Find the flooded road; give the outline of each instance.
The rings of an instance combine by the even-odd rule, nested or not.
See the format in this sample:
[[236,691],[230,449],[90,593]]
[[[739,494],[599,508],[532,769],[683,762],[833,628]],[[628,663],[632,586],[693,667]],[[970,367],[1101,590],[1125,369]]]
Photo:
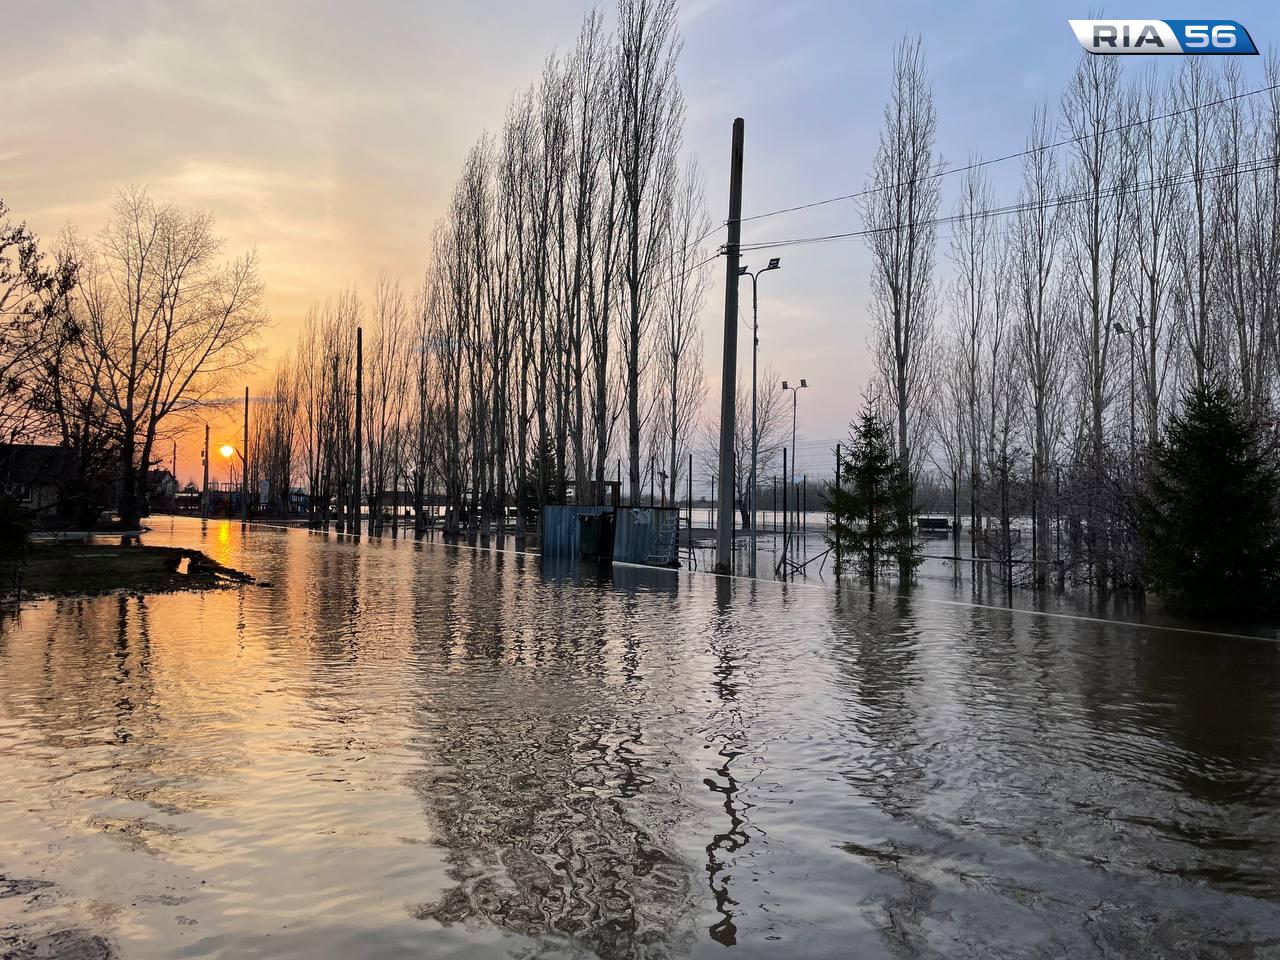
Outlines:
[[0,626],[0,957],[710,957],[1058,957],[1280,957],[1280,645],[820,588],[618,567],[611,577],[542,569],[537,557],[389,540],[359,543],[307,533],[159,518],[149,542],[195,546],[272,584],[208,593],[37,602]]

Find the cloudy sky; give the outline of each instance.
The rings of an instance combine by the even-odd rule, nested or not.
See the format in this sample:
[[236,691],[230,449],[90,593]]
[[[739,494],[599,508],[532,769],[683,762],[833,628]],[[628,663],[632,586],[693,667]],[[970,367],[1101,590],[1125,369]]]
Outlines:
[[[382,269],[415,284],[425,264],[431,225],[442,212],[466,150],[483,131],[498,127],[510,96],[533,80],[547,54],[570,46],[589,0],[307,2],[162,4],[117,1],[24,4],[6,12],[6,97],[0,132],[0,193],[15,215],[50,239],[70,223],[85,234],[101,230],[115,189],[143,185],[156,197],[212,211],[230,254],[257,247],[273,322],[256,384],[275,358],[294,343],[306,307],[352,283],[367,291]],[[684,147],[705,169],[712,217],[725,218],[729,130],[734,116],[746,118],[745,215],[852,192],[863,185],[875,145],[893,45],[906,31],[922,34],[938,104],[940,149],[951,165],[1021,150],[1030,113],[1042,101],[1054,106],[1080,52],[1066,19],[1091,14],[1086,4],[1022,1],[984,4],[683,0],[681,80],[689,108]],[[785,377],[807,377],[812,387],[800,400],[801,470],[826,466],[825,450],[843,435],[868,374],[866,306],[869,259],[858,240],[785,250],[783,269],[761,281],[761,360]],[[1261,49],[1280,42],[1280,15],[1270,3],[1196,4],[1137,2],[1109,13],[1129,17],[1233,16],[1246,26]],[[743,239],[774,239],[856,229],[858,212],[847,202],[748,225]],[[704,315],[711,396],[718,380],[723,276],[719,273]],[[1013,199],[1017,169],[1007,162],[991,169],[999,202]],[[182,452],[178,461],[182,479],[196,476],[199,456]],[[1251,58],[1245,76],[1261,85],[1262,58]],[[1152,58],[1127,58],[1126,73],[1152,68]]]

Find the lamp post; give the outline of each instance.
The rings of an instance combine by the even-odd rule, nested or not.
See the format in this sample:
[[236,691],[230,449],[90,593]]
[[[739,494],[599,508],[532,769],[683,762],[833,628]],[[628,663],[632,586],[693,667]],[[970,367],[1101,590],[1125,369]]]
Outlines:
[[[1135,329],[1127,328],[1117,322],[1113,322],[1113,330],[1118,334],[1127,337],[1129,342],[1130,376],[1129,390],[1130,422],[1129,426],[1130,452],[1131,457],[1135,457],[1136,443],[1136,424],[1135,407],[1136,385],[1135,360]],[[1140,315],[1136,322],[1138,329],[1142,328],[1143,322]]]
[[765,268],[752,272],[744,265],[739,268],[739,276],[750,276],[752,283],[753,339],[752,350],[752,400],[751,423],[751,458],[749,479],[750,541],[749,575],[756,577],[757,527],[756,491],[757,483],[758,441],[757,391],[758,327],[758,274],[780,269],[780,258],[771,258]]
[[[798,398],[798,390],[808,387],[806,379],[802,378],[797,386],[791,386],[785,379],[782,383],[782,391],[792,391],[793,397],[793,424],[791,450],[790,477],[790,484],[794,485],[795,464],[796,456],[796,433]],[[784,488],[784,515],[787,509],[788,493]],[[784,541],[784,559],[788,556],[788,543]],[[799,518],[799,512],[797,518],[797,529]]]

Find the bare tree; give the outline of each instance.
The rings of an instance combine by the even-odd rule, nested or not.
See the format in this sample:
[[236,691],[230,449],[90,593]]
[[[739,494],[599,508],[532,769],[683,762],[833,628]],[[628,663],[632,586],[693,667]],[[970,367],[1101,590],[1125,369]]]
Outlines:
[[34,234],[22,223],[14,224],[9,221],[7,205],[0,199],[0,438],[10,444],[23,435],[48,427],[47,423],[34,422],[34,415],[48,407],[34,399],[33,391],[39,389],[41,360],[50,344],[59,352],[79,332],[63,321],[67,317],[66,300],[76,281],[78,266],[74,248],[65,244],[62,254],[48,263]]
[[1057,159],[1050,146],[1047,113],[1042,107],[1034,113],[1023,166],[1019,208],[1014,220],[1011,239],[1011,266],[1015,288],[1017,325],[1012,350],[1024,379],[1025,417],[1032,455],[1031,484],[1038,513],[1035,526],[1038,540],[1032,546],[1035,560],[1047,555],[1048,516],[1044,477],[1055,461],[1061,428],[1063,385],[1061,369],[1065,346],[1065,317],[1054,294],[1060,271],[1056,264],[1063,213],[1055,199],[1061,187]]
[[299,382],[294,365],[286,358],[277,363],[268,395],[257,406],[254,416],[250,455],[251,487],[257,487],[265,481],[268,510],[280,516],[288,516],[298,454],[298,427],[301,421],[297,411],[299,399]]
[[1223,342],[1213,304],[1213,282],[1220,245],[1220,206],[1217,200],[1220,153],[1215,135],[1220,87],[1210,68],[1193,56],[1182,64],[1173,92],[1173,102],[1177,110],[1175,133],[1180,167],[1190,179],[1188,203],[1176,221],[1177,281],[1176,301],[1194,386],[1204,388],[1220,366]]
[[674,503],[691,441],[693,428],[705,394],[700,309],[712,279],[700,241],[709,231],[709,218],[705,211],[703,180],[695,162],[689,162],[672,205],[670,240],[672,255],[668,258],[667,276],[657,296],[657,359],[655,383],[655,432],[661,435],[664,448],[662,458],[666,464],[667,495]]
[[368,530],[370,534],[382,533],[383,495],[398,476],[401,434],[408,395],[410,369],[404,354],[407,345],[408,309],[400,282],[384,272],[375,285],[372,316],[373,325],[365,354],[365,394],[363,407],[366,423],[362,433],[365,445],[364,469],[369,510]]
[[339,531],[355,530],[356,521],[352,513],[354,459],[355,332],[361,321],[362,307],[356,291],[350,288],[336,298],[310,309],[300,337],[298,355],[302,363],[297,379],[299,395],[301,446],[306,464],[304,469],[308,479],[311,522],[327,529],[332,517]]
[[954,442],[960,449],[950,451],[953,472],[959,451],[964,451],[969,481],[970,503],[970,530],[978,531],[981,518],[981,491],[983,479],[983,406],[985,395],[983,363],[991,309],[993,248],[995,244],[995,225],[989,211],[992,206],[991,191],[980,167],[972,164],[961,185],[950,255],[956,272],[951,287],[952,322],[955,326],[955,335],[944,363],[944,380],[954,376],[959,383],[944,394],[943,409],[950,393],[957,390],[959,395],[951,398],[958,403],[959,437],[953,433],[953,415],[944,416],[941,433],[945,443]]
[[[760,372],[757,410],[758,444],[757,479],[778,466],[787,443],[789,419],[785,393],[781,388],[781,380],[771,367]],[[750,518],[748,490],[752,447],[751,438],[750,391],[740,383],[735,393],[734,472],[735,481],[734,500],[744,527],[749,524]],[[704,423],[701,444],[701,465],[711,477],[719,474],[719,417]]]
[[1141,360],[1142,411],[1148,443],[1154,443],[1158,435],[1176,343],[1170,308],[1175,250],[1174,226],[1185,214],[1182,191],[1178,181],[1178,143],[1159,119],[1173,110],[1174,99],[1151,72],[1132,95],[1135,102],[1133,120],[1137,190],[1133,204],[1135,255],[1142,282],[1137,293],[1136,332]]
[[212,217],[204,213],[184,214],[171,204],[156,205],[145,191],[134,189],[118,193],[110,221],[85,264],[76,291],[86,327],[81,343],[87,369],[97,370],[95,389],[114,419],[120,440],[121,473],[120,516],[126,529],[137,526],[146,498],[146,478],[159,432],[171,419],[208,401],[252,358],[265,318],[255,256],[251,253],[225,264],[217,260],[222,243],[214,234]]
[[619,0],[618,17],[617,62],[614,73],[618,134],[619,168],[625,214],[622,270],[627,289],[627,313],[623,321],[622,345],[627,375],[627,429],[630,489],[634,501],[640,496],[641,392],[652,306],[660,271],[672,189],[678,175],[675,156],[679,147],[684,107],[676,76],[676,62],[681,43],[676,26],[676,0]]
[[1244,81],[1238,63],[1229,63],[1222,70],[1222,91],[1225,102],[1219,110],[1218,127],[1219,156],[1223,174],[1218,191],[1221,253],[1217,263],[1217,295],[1223,315],[1224,354],[1245,405],[1258,413],[1269,403],[1268,367],[1271,360],[1269,328],[1274,322],[1275,270],[1273,193],[1278,160],[1273,153],[1267,155],[1269,119],[1264,102],[1261,110],[1247,99]]
[[890,97],[884,112],[884,124],[862,208],[874,264],[872,281],[873,347],[885,392],[895,408],[897,445],[904,472],[914,473],[923,455],[922,445],[914,442],[927,423],[921,394],[929,387],[928,367],[933,361],[933,322],[936,309],[934,285],[935,219],[940,200],[940,164],[936,151],[936,109],[925,69],[923,48],[919,38],[902,40],[895,50]]
[[[1062,100],[1063,115],[1073,141],[1069,180],[1074,202],[1067,220],[1071,281],[1084,309],[1077,314],[1072,341],[1085,404],[1087,446],[1093,486],[1100,491],[1105,485],[1107,415],[1110,406],[1112,346],[1118,329],[1125,329],[1130,318],[1123,311],[1132,301],[1132,291],[1126,288],[1132,244],[1132,219],[1123,214],[1132,189],[1133,153],[1124,132],[1113,129],[1121,112],[1119,67],[1114,58],[1085,55],[1081,60]],[[1107,584],[1107,518],[1094,499],[1087,526],[1099,582]]]

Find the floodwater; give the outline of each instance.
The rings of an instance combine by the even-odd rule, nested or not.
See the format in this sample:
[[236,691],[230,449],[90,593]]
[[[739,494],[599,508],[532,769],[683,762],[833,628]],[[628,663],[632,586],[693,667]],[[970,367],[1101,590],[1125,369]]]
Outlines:
[[542,570],[537,557],[400,541],[356,543],[333,536],[163,518],[149,540],[194,545],[273,584],[208,593],[30,603],[0,629],[0,957],[711,957],[1073,957],[1280,957],[1280,648],[1278,644],[818,587],[619,567],[609,575]]

